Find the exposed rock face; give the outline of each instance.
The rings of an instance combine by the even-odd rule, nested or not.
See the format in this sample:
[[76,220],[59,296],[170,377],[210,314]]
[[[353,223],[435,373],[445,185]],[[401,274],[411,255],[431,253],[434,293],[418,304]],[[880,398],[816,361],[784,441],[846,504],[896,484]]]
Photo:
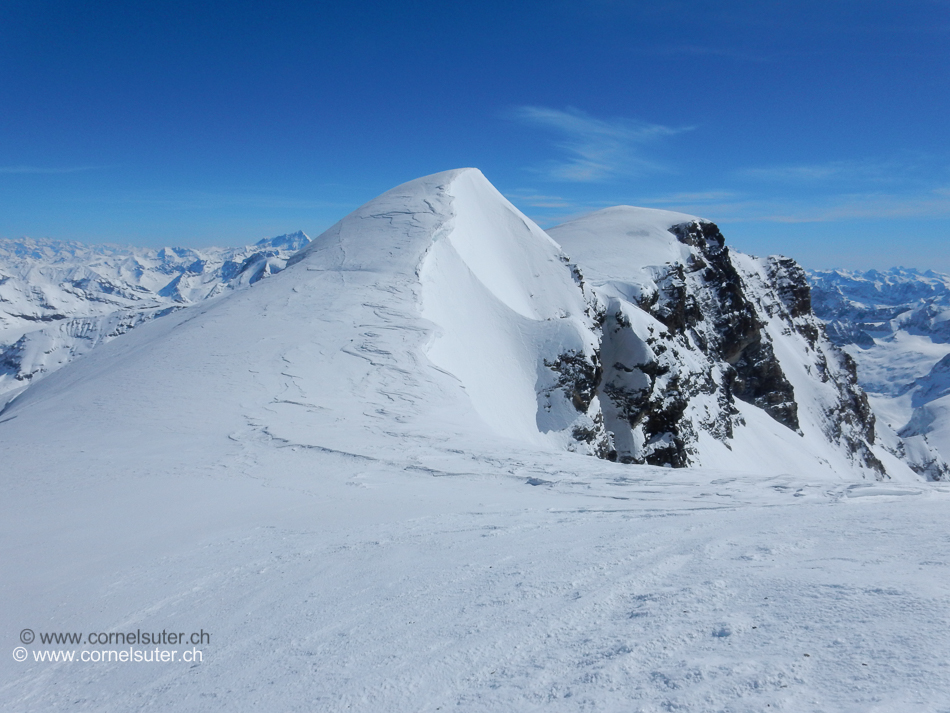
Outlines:
[[556,372],[558,376],[555,387],[564,391],[572,404],[578,412],[587,413],[596,395],[596,390],[601,380],[602,372],[596,355],[589,356],[575,351],[571,351],[560,355],[553,361],[544,360],[545,366]]
[[[614,432],[620,460],[678,467],[693,464],[699,430],[725,441],[732,437],[736,410],[731,400],[735,397],[762,409],[780,423],[796,432],[799,427],[794,390],[785,376],[754,304],[747,298],[742,278],[732,263],[722,235],[715,223],[695,221],[671,226],[670,233],[690,251],[684,261],[651,268],[652,283],[642,285],[637,306],[654,320],[631,314],[631,305],[618,298],[607,298],[606,317],[603,329],[604,398],[608,428]],[[687,413],[691,403],[701,401],[703,406],[694,413]],[[617,433],[624,431],[623,422],[633,431],[629,439]]]
[[[743,402],[760,410],[787,431],[790,440],[818,438],[841,453],[857,468],[874,477],[886,477],[884,465],[875,453],[875,420],[866,396],[857,384],[852,362],[828,340],[822,323],[812,314],[810,289],[804,269],[784,256],[759,259],[731,252],[716,224],[654,210],[613,208],[550,231],[577,259],[603,316],[600,355],[603,374],[598,393],[606,425],[619,461],[680,467],[705,463],[709,437],[731,450],[738,433],[747,429],[747,411],[739,406]],[[598,240],[626,252],[631,264],[594,262],[588,247]],[[808,424],[801,420],[802,398],[808,403]]]
[[[681,242],[696,249],[701,257],[695,261],[696,268],[703,266],[702,272],[694,281],[695,289],[703,301],[703,312],[713,328],[706,336],[707,350],[734,368],[731,390],[736,397],[763,409],[776,420],[794,430],[799,428],[794,392],[774,354],[773,348],[753,305],[746,296],[741,278],[732,263],[722,234],[714,223],[695,221],[691,223],[672,226],[670,230]],[[804,290],[809,290],[805,281]]]
[[[885,469],[879,458],[872,452],[871,445],[875,443],[875,418],[865,393],[858,384],[855,364],[849,355],[835,348],[830,342],[821,323],[811,310],[810,289],[805,271],[790,258],[774,256],[759,261],[763,268],[760,272],[750,271],[746,278],[758,298],[760,309],[776,327],[800,337],[804,343],[803,363],[810,373],[817,377],[820,382],[833,387],[835,397],[826,407],[825,434],[831,440],[842,445],[856,460],[881,476],[885,476]],[[772,299],[769,299],[768,285],[772,285]]]
[[[636,462],[681,467],[688,465],[695,434],[691,423],[683,419],[690,387],[703,390],[704,373],[682,372],[675,368],[680,349],[661,343],[656,325],[642,324],[647,333],[646,338],[634,328],[628,314],[631,310],[617,299],[609,299],[602,331],[601,359],[604,363],[604,378],[600,388],[606,427],[613,433],[618,459],[623,462]],[[641,316],[633,313],[634,320]]]

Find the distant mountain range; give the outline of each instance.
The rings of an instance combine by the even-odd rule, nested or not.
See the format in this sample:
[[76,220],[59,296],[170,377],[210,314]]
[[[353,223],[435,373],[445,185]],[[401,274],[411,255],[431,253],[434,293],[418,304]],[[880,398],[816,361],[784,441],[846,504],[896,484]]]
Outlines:
[[39,377],[62,366],[100,344],[114,338],[147,321],[258,280],[283,269],[290,256],[311,241],[303,232],[265,239],[249,247],[196,249],[176,247],[150,249],[38,239],[0,240],[0,404],[4,393],[18,392]]
[[859,379],[881,421],[892,425],[900,434],[909,457],[916,459],[918,469],[935,477],[946,477],[946,471],[936,463],[928,466],[929,453],[935,450],[944,455],[950,454],[950,275],[899,268],[889,270],[860,272],[839,270],[813,271],[809,273],[815,312],[826,323],[829,337],[855,359],[859,367]]

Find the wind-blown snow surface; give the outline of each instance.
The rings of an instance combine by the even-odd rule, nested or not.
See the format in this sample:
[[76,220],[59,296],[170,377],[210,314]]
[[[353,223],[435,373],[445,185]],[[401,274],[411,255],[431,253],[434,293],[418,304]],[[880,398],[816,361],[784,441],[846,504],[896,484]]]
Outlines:
[[[3,492],[0,502],[0,598],[9,650],[20,645],[18,632],[210,631],[201,663],[37,663],[32,652],[68,647],[30,644],[27,663],[3,657],[0,699],[9,710],[497,710],[709,711],[945,710],[950,699],[946,621],[950,540],[942,535],[949,492],[939,484],[862,482],[854,471],[764,473],[625,465],[562,450],[564,434],[592,419],[595,396],[568,413],[548,365],[569,346],[582,367],[588,355],[586,304],[551,286],[581,286],[553,243],[471,170],[438,174],[396,188],[350,215],[298,254],[280,275],[139,326],[32,385],[0,414]],[[472,295],[473,329],[502,342],[510,333],[483,315],[523,323],[536,357],[490,365],[506,383],[536,383],[536,440],[521,441],[523,392],[495,390],[465,372],[468,343],[442,301]],[[516,243],[474,243],[481,231],[504,230]],[[494,397],[510,399],[511,414],[491,404]],[[515,257],[514,275],[492,269]],[[513,343],[497,346],[518,357]]]

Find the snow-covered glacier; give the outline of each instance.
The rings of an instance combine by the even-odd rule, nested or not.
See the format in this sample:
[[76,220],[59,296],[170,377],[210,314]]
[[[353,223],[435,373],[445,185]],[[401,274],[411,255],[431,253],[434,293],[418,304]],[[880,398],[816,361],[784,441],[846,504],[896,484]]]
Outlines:
[[[315,239],[275,249],[267,280],[224,276],[226,260],[141,283],[109,281],[132,296],[103,298],[100,319],[143,303],[167,312],[29,379],[1,411],[0,596],[10,646],[24,649],[28,660],[3,657],[0,701],[10,710],[466,710],[477,711],[940,710],[950,698],[949,647],[938,621],[946,606],[950,542],[942,534],[950,490],[908,466],[909,435],[875,418],[849,358],[832,343],[815,314],[804,271],[789,258],[754,258],[729,250],[715,224],[683,214],[618,206],[543,232],[473,168],[412,180],[365,204]],[[49,632],[207,631],[200,662],[149,664],[39,661],[38,652],[69,647],[21,643],[24,631]],[[20,315],[64,314],[64,301],[100,292],[48,275],[49,312],[27,299]],[[938,403],[946,390],[939,370],[916,393]],[[75,651],[104,650],[84,638]]]

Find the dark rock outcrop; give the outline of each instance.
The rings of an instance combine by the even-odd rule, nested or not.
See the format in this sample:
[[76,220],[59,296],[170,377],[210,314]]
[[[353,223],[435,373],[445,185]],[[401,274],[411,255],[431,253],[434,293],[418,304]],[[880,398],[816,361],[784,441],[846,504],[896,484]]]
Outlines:
[[[567,390],[579,412],[590,406],[592,384],[603,413],[603,427],[613,443],[606,456],[622,462],[681,467],[702,463],[700,435],[707,434],[729,448],[738,428],[745,427],[740,401],[755,406],[793,433],[803,437],[797,392],[775,347],[781,340],[782,352],[806,389],[810,409],[824,409],[823,438],[835,444],[858,466],[884,478],[884,467],[873,451],[876,424],[865,393],[858,387],[848,357],[834,348],[812,310],[812,298],[806,274],[796,262],[785,257],[755,258],[731,253],[717,225],[698,219],[669,227],[670,247],[652,242],[649,254],[675,257],[663,264],[631,265],[629,283],[615,278],[588,291],[601,333],[598,368],[584,367],[565,356],[548,366],[570,376],[557,383]],[[597,440],[598,428],[578,429],[574,438],[588,442]],[[629,227],[631,237],[640,233]]]

